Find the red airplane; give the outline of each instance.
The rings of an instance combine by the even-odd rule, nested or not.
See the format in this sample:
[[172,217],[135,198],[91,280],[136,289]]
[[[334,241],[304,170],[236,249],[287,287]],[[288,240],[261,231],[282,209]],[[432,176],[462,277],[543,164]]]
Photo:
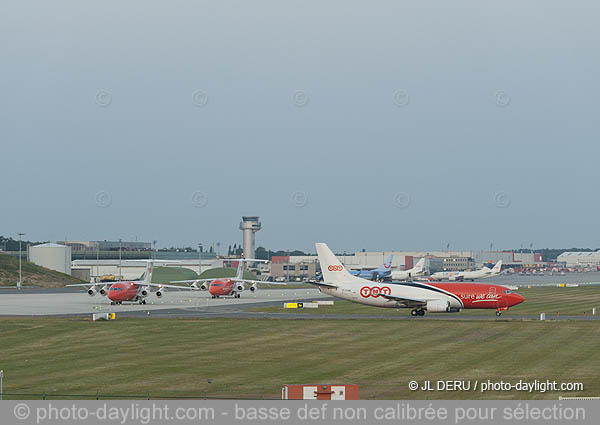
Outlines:
[[495,309],[497,317],[510,307],[520,304],[525,300],[521,295],[515,293],[509,288],[498,285],[478,283],[467,283],[397,282],[381,283],[371,281],[351,275],[324,243],[317,243],[316,246],[324,282],[311,281],[310,283],[318,286],[321,292],[357,303],[386,308],[411,308],[411,316],[423,316],[425,311],[433,313],[448,313],[459,312],[463,309]]
[[[268,283],[263,281],[243,279],[244,262],[268,262],[267,260],[247,259],[233,259],[231,263],[238,262],[237,272],[235,277],[227,278],[220,278],[202,279],[175,281],[170,283],[191,283],[190,289],[199,290],[208,290],[213,298],[219,298],[222,296],[230,296],[237,298],[242,297],[240,293],[246,289],[246,284],[252,284],[248,289],[253,292],[258,288],[259,283]],[[286,285],[284,283],[267,282],[270,284]]]
[[146,304],[146,298],[153,293],[159,298],[163,296],[165,288],[169,288],[185,290],[189,290],[193,288],[173,285],[151,283],[153,263],[153,260],[147,261],[146,271],[141,281],[122,281],[111,283],[105,283],[91,282],[88,284],[77,284],[65,285],[71,287],[86,287],[87,293],[91,296],[98,294],[105,296],[111,301],[111,305],[120,304],[127,302]]

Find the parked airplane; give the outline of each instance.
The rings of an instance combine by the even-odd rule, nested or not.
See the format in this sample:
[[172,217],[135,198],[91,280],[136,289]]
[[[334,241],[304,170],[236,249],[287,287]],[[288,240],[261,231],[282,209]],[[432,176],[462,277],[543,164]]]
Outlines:
[[372,280],[378,281],[390,276],[393,257],[393,254],[391,254],[382,265],[378,267],[373,269],[369,269],[351,270],[350,273],[351,275],[356,276],[367,279]]
[[502,264],[502,260],[500,260],[491,268],[485,264],[480,270],[470,271],[466,271],[459,273],[459,275],[455,277],[455,280],[468,280],[483,279],[488,278],[499,275],[501,271]]
[[473,271],[447,272],[438,272],[431,275],[430,279],[435,280],[442,281],[440,280],[460,281],[469,280],[473,281],[476,279],[483,279],[488,278],[499,275],[501,270],[502,264],[502,260],[500,260],[491,268],[485,264],[481,269]]
[[[174,281],[170,283],[191,283],[190,288],[196,290],[208,290],[214,299],[223,296],[230,296],[237,298],[242,297],[240,293],[246,289],[246,284],[252,284],[248,289],[253,292],[258,288],[259,283],[267,283],[263,281],[243,279],[244,263],[251,262],[268,262],[267,260],[249,259],[236,259],[232,262],[239,261],[235,277],[200,279],[190,280]],[[267,282],[270,284],[281,284],[283,283]]]
[[421,258],[413,268],[406,270],[395,270],[391,271],[389,278],[392,280],[409,280],[424,273],[425,258]]
[[[142,304],[146,304],[146,298],[153,293],[159,298],[163,296],[165,288],[188,290],[192,288],[173,285],[151,283],[153,266],[153,260],[147,260],[147,267],[142,280],[136,281],[100,282],[91,282],[87,284],[71,284],[65,286],[72,287],[86,287],[87,293],[91,296],[98,294],[102,296],[107,296],[111,301],[111,305],[120,304],[124,302],[130,302]],[[145,260],[135,260],[139,262]],[[167,262],[161,260],[160,262]]]
[[318,286],[321,292],[343,299],[362,304],[380,307],[395,308],[411,308],[411,316],[423,316],[426,310],[430,312],[458,312],[464,309],[495,309],[497,317],[507,309],[524,301],[523,297],[503,286],[477,283],[432,283],[410,282],[380,283],[371,281],[351,275],[339,261],[325,243],[317,243],[316,247],[323,276],[323,282],[311,281],[310,283]]

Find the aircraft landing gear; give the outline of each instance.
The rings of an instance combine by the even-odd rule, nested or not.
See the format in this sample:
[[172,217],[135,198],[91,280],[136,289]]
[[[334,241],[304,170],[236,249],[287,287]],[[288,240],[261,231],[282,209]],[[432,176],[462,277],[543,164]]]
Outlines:
[[214,295],[212,295],[212,298],[215,299],[217,297]]
[[499,317],[501,316],[502,312],[499,310],[496,311],[496,316]]
[[145,300],[140,300],[139,303],[141,305],[145,305],[146,304],[146,300],[144,299]]
[[424,316],[425,313],[423,309],[415,309],[411,310],[411,316]]

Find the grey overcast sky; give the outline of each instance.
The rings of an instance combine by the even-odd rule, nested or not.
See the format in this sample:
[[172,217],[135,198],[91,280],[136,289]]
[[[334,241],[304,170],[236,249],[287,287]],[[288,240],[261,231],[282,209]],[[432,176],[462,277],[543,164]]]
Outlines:
[[263,226],[256,243],[270,248],[314,250],[314,241],[326,241],[336,250],[438,249],[450,242],[452,249],[529,247],[600,246],[598,234],[599,191],[600,10],[598,1],[383,1],[114,1],[6,1],[0,15],[1,76],[0,81],[0,234],[16,237],[21,230],[34,240],[91,239],[158,240],[159,246],[241,242],[239,222],[242,215],[260,215]]

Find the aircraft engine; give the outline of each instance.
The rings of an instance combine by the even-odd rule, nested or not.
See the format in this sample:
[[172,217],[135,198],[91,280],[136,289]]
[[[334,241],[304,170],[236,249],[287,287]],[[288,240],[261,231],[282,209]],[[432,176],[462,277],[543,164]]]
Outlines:
[[87,293],[91,296],[95,296],[97,293],[97,291],[95,287],[90,287],[92,288],[88,289]]
[[242,291],[245,290],[245,287],[243,283],[238,283],[236,286],[236,290],[238,291]]
[[201,283],[197,281],[193,283],[192,283],[191,287],[195,290],[207,290],[208,288],[208,286],[206,282],[203,282]]
[[150,288],[148,287],[143,287],[140,293],[142,297],[146,297],[148,296],[150,292]]
[[108,287],[106,286],[102,287],[99,291],[100,295],[105,296],[107,295],[107,291]]
[[447,301],[434,300],[432,301],[428,301],[426,305],[426,310],[429,312],[450,312],[450,303]]
[[161,298],[164,294],[162,289],[160,289],[155,292],[157,293],[155,293],[158,298]]
[[258,287],[257,284],[254,284],[249,288],[251,292],[252,292],[256,291]]

